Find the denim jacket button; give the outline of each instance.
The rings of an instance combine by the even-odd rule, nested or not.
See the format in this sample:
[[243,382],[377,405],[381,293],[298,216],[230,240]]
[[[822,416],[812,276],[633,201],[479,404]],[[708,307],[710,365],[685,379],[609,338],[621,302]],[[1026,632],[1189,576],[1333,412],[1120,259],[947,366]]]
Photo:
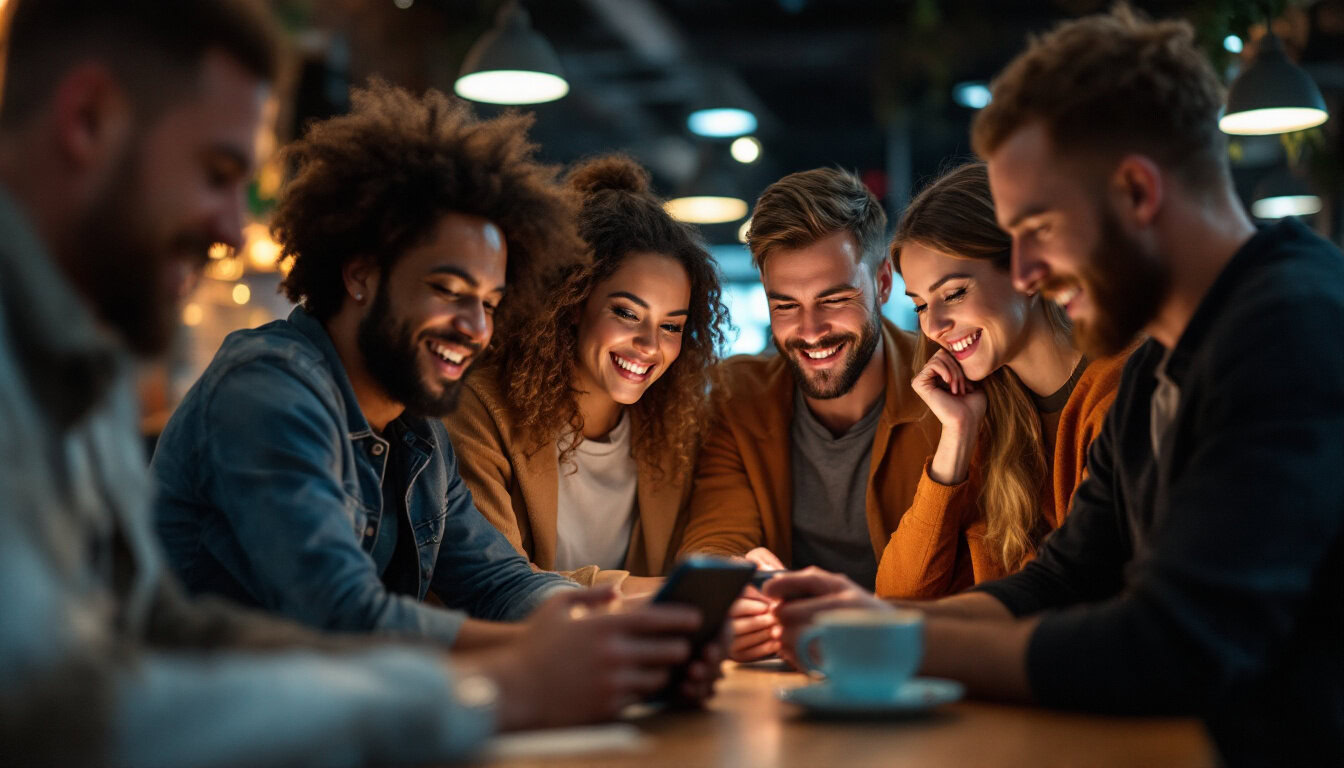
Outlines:
[[375,456],[381,456],[385,449],[382,443],[376,442],[371,445],[371,453]]

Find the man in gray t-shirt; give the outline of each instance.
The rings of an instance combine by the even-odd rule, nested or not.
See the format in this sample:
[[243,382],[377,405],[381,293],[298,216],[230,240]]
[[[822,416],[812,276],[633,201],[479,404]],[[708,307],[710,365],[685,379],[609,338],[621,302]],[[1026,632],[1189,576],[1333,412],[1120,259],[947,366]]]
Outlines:
[[[716,375],[717,412],[702,445],[681,551],[745,557],[763,568],[795,568],[812,564],[847,573],[871,588],[879,556],[913,498],[923,464],[937,443],[937,423],[909,386],[915,338],[882,319],[880,308],[889,297],[895,280],[886,249],[885,216],[879,203],[855,176],[837,169],[817,169],[789,175],[769,187],[757,203],[748,242],[767,294],[776,356],[738,356],[723,362]],[[750,661],[778,649],[777,628],[763,599],[739,601],[734,610],[734,659]]]
[[793,568],[817,566],[826,570],[845,574],[858,584],[874,585],[878,563],[866,525],[866,497],[872,445],[881,410],[879,400],[857,423],[836,435],[812,414],[803,393],[795,393],[794,416],[791,431],[791,463],[793,483]]

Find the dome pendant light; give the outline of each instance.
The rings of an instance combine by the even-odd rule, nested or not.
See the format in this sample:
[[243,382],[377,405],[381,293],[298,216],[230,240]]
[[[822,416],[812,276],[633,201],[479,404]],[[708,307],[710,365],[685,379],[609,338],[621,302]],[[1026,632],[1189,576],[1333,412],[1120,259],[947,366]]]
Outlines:
[[566,95],[569,90],[559,59],[551,45],[532,28],[529,13],[513,0],[509,0],[501,7],[494,26],[483,34],[467,53],[454,89],[458,96],[477,102],[511,105],[543,103],[556,100]]
[[1322,124],[1329,118],[1321,92],[1309,75],[1289,60],[1278,37],[1270,32],[1263,37],[1253,63],[1237,77],[1230,87],[1225,113],[1218,123],[1224,133],[1243,135],[1268,135],[1302,130]]

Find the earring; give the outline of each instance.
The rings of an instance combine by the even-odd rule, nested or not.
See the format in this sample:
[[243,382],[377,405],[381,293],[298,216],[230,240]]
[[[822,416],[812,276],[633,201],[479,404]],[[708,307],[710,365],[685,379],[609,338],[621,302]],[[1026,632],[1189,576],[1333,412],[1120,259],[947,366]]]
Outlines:
[[356,293],[355,296],[356,301],[358,301],[362,302],[364,297],[362,293]]

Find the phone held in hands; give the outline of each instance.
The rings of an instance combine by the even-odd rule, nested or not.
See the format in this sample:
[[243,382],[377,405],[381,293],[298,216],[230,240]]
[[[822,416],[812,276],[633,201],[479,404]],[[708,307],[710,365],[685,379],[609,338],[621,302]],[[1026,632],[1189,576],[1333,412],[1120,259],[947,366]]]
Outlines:
[[698,655],[703,646],[719,634],[726,620],[730,607],[750,581],[757,567],[749,562],[709,556],[692,556],[681,561],[669,575],[663,586],[653,598],[653,603],[669,603],[689,605],[699,610],[703,619],[700,627],[690,638],[694,655]]

